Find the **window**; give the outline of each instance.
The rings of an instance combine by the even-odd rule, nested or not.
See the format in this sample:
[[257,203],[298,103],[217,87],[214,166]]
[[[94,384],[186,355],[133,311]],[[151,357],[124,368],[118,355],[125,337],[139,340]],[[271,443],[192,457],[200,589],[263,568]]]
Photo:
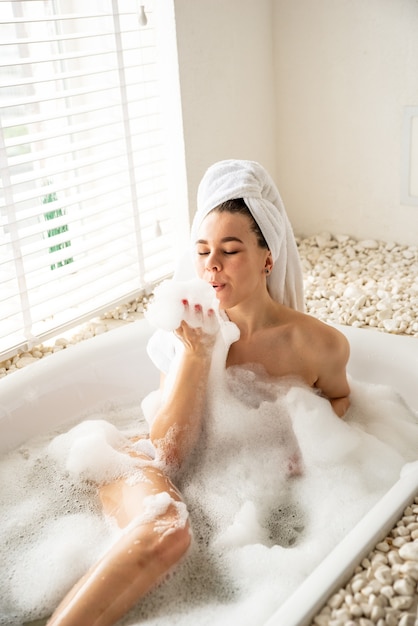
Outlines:
[[148,25],[142,28],[138,21],[138,2],[130,0],[30,0],[0,2],[1,53],[0,62],[0,156],[1,160],[0,221],[1,252],[0,261],[0,360],[22,348],[36,343],[139,294],[144,287],[171,274],[175,258],[187,232],[186,203],[182,202],[183,214],[177,212],[172,186],[174,177],[180,190],[184,184],[183,175],[173,177],[173,167],[178,167],[178,153],[173,150],[167,113],[177,95],[171,92],[170,107],[163,95],[173,83],[173,72],[164,67],[164,52],[159,42],[156,13],[146,6]]

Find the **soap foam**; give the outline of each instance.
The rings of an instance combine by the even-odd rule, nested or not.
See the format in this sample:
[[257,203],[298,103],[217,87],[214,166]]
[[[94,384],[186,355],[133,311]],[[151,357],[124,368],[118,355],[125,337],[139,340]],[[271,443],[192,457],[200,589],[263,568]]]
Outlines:
[[[123,530],[123,534],[129,534],[134,527],[151,522],[156,519],[154,531],[165,536],[173,533],[180,528],[184,528],[188,519],[188,513],[186,503],[173,499],[168,492],[162,492],[154,495],[147,496],[143,501],[143,505],[144,509],[142,513],[133,519]],[[157,519],[164,514],[170,506],[176,508],[177,517],[177,521],[174,525],[171,520],[167,521],[163,519]]]
[[[52,459],[72,476],[88,481],[92,481],[99,485],[125,475],[132,475],[135,471],[140,474],[139,469],[143,463],[135,456],[129,455],[129,451],[138,452],[139,444],[133,446],[128,437],[124,436],[115,426],[102,419],[85,420],[70,430],[54,438],[47,448],[47,453]],[[153,449],[148,445],[148,451]]]
[[[233,367],[225,371],[225,333],[218,333],[209,380],[208,405],[202,436],[191,458],[175,481],[185,498],[194,536],[191,550],[166,580],[144,598],[119,624],[158,626],[214,625],[261,626],[327,554],[396,481],[404,464],[416,461],[418,445],[418,419],[392,389],[351,380],[352,404],[344,421],[336,417],[329,402],[297,380],[271,380],[259,366]],[[116,409],[100,413],[49,443],[36,441],[2,458],[0,470],[0,496],[2,500],[0,602],[0,624],[17,624],[49,614],[65,593],[116,537],[118,530],[101,515],[95,484],[127,472],[130,480],[141,480],[141,466],[126,452],[131,444],[128,437],[144,427],[138,423],[138,408]],[[160,494],[145,501],[144,514],[132,522],[141,523],[174,503],[167,494]],[[182,520],[188,515],[184,504],[177,503]]]
[[[186,281],[165,280],[155,288],[153,299],[147,307],[145,315],[149,322],[156,327],[164,330],[171,331],[177,329],[183,319],[192,327],[200,325],[193,314],[194,305],[200,305],[205,313],[210,309],[218,313],[219,305],[213,288],[207,282],[200,279]],[[203,327],[206,332],[213,333],[218,329],[218,325],[214,323],[215,318],[205,320]],[[187,309],[184,304],[186,300],[188,304]]]
[[[415,460],[418,443],[418,426],[416,417],[390,388],[351,381],[353,404],[344,421],[336,417],[328,401],[298,381],[271,381],[258,366],[212,372],[210,401],[201,442],[185,472],[178,479],[189,509],[195,542],[189,555],[178,567],[172,577],[141,601],[120,624],[144,624],[151,626],[229,625],[234,622],[244,626],[261,626],[313,569],[398,479],[403,464]],[[302,476],[288,476],[288,460],[297,450],[302,462]],[[379,438],[378,418],[385,425],[383,438]],[[390,444],[392,433],[396,442],[394,448]],[[255,394],[247,394],[250,383]]]
[[113,540],[114,530],[102,514],[95,487],[83,481],[75,480],[52,461],[46,451],[45,440],[35,440],[2,458],[0,464],[0,493],[1,515],[0,548],[1,559],[0,592],[0,624],[5,626],[16,625],[50,614],[64,594],[98,558],[107,545]]

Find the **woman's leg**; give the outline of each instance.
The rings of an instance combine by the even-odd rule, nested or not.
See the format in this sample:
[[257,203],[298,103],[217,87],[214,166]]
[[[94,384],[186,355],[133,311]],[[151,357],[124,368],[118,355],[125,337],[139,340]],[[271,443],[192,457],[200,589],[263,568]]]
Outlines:
[[132,485],[123,478],[103,486],[99,490],[104,513],[114,517],[120,528],[124,529],[117,540],[102,557],[71,590],[58,607],[49,621],[47,626],[111,626],[120,618],[176,564],[190,545],[191,537],[186,509],[179,493],[164,473],[152,466],[142,468],[143,480]]

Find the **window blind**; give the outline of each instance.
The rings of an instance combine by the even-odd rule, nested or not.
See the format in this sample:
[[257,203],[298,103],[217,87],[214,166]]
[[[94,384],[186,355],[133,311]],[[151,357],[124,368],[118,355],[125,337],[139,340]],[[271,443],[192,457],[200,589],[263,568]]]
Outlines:
[[0,147],[1,169],[0,211],[1,254],[0,259],[0,361],[23,347],[29,347],[52,335],[136,296],[147,286],[171,274],[174,264],[176,227],[170,208],[168,186],[168,153],[161,113],[162,73],[158,63],[155,26],[152,11],[147,7],[148,26],[142,28],[138,21],[138,3],[133,0],[30,0],[0,2]]

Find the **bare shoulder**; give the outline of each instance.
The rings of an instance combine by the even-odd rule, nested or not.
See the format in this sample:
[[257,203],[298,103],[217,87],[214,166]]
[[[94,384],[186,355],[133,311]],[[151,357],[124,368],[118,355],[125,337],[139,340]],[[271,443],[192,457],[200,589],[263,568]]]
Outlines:
[[289,318],[292,322],[293,331],[298,342],[303,343],[309,350],[309,347],[316,352],[318,356],[322,356],[328,359],[342,361],[346,363],[348,359],[350,351],[349,343],[344,334],[334,327],[319,320],[310,315],[300,312],[294,311]]
[[287,339],[293,350],[301,356],[299,362],[289,356],[294,372],[298,372],[307,383],[319,389],[323,395],[329,399],[335,413],[341,418],[348,409],[350,389],[347,379],[346,368],[350,352],[349,342],[344,334],[337,329],[309,315],[295,311],[288,310],[283,312],[282,323],[287,335]]

